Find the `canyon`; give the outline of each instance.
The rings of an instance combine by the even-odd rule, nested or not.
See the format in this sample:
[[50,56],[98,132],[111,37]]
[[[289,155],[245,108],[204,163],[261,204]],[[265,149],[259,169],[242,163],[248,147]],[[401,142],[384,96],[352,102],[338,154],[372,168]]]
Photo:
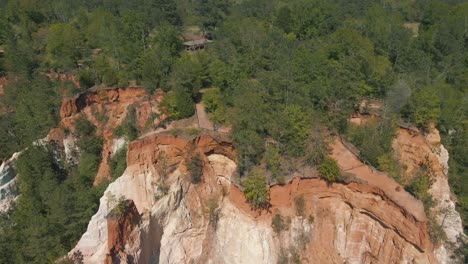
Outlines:
[[[435,256],[438,246],[432,244],[427,231],[427,221],[422,204],[408,193],[384,173],[374,173],[371,168],[357,160],[337,139],[332,146],[332,155],[337,159],[342,170],[355,175],[346,183],[328,183],[314,175],[303,179],[296,177],[284,185],[275,185],[270,188],[270,207],[263,211],[252,210],[235,181],[236,167],[232,142],[218,141],[210,136],[202,136],[190,139],[161,134],[155,134],[130,143],[127,155],[127,168],[124,174],[109,186],[101,200],[99,209],[90,222],[87,231],[70,254],[81,254],[86,263],[112,263],[117,259],[123,263],[277,263],[280,259],[297,258],[304,263],[446,263],[446,256]],[[193,153],[201,154],[203,162],[203,175],[201,184],[192,184],[189,179],[186,162]],[[119,202],[119,198],[135,205],[120,217],[124,219],[139,216],[139,220],[131,224],[110,219],[109,215]],[[273,214],[279,214],[286,219],[287,228],[278,234],[274,232],[271,225]],[[295,200],[298,196],[305,200],[304,210],[299,216],[295,211]],[[161,193],[159,185],[163,181],[168,187],[168,193]],[[125,245],[116,250],[114,245],[123,241]],[[162,169],[162,163],[167,164],[167,172]]]
[[[127,88],[81,94],[62,103],[60,124],[40,143],[55,145],[65,153],[68,161],[77,163],[73,136],[74,120],[83,115],[97,127],[97,133],[105,139],[101,160],[95,184],[110,178],[107,160],[124,145],[128,144],[126,157],[127,166],[123,174],[108,186],[100,201],[99,209],[89,222],[87,229],[68,257],[86,263],[286,263],[299,260],[303,263],[450,263],[450,248],[447,243],[435,244],[429,236],[428,217],[421,201],[417,200],[389,175],[363,163],[337,135],[330,143],[330,154],[338,163],[341,173],[347,176],[345,181],[330,183],[320,178],[315,170],[311,169],[304,173],[291,175],[285,185],[270,185],[270,207],[264,210],[253,210],[244,197],[239,181],[234,143],[228,137],[207,131],[197,136],[176,136],[161,128],[157,128],[133,141],[114,137],[113,130],[122,123],[131,104],[136,110],[137,127],[142,130],[150,124],[154,129],[165,119],[159,105],[164,95],[159,91],[149,96],[140,88]],[[422,162],[428,162],[434,173],[434,181],[430,191],[437,203],[432,212],[447,234],[447,241],[454,243],[463,230],[448,183],[448,153],[440,142],[440,135],[434,127],[427,134],[399,127],[392,145],[399,160],[406,168],[404,177],[411,178]],[[10,160],[4,162],[0,168],[2,208],[6,208],[15,198],[15,181],[14,162],[19,154],[15,154]],[[195,155],[201,156],[201,183],[191,183],[187,162]],[[276,233],[271,223],[278,214],[283,219],[284,227]],[[300,213],[297,209],[297,199],[305,201]]]

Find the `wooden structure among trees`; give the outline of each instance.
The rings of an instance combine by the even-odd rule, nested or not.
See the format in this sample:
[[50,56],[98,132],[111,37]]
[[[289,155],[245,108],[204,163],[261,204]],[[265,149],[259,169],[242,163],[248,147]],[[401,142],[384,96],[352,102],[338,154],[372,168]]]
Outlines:
[[199,50],[204,49],[206,44],[213,42],[213,41],[203,38],[200,39],[192,40],[184,42],[183,44],[186,50],[191,51]]

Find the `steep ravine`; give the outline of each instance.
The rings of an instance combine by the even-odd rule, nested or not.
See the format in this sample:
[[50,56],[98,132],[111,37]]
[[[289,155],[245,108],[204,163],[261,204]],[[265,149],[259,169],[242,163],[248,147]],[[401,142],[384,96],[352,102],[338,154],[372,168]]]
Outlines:
[[[329,184],[319,178],[297,179],[283,186],[274,186],[270,188],[271,209],[261,212],[252,211],[237,186],[230,182],[236,170],[233,149],[229,142],[219,142],[206,135],[191,140],[165,135],[155,134],[130,143],[127,155],[127,168],[123,175],[109,186],[101,200],[99,210],[89,223],[88,229],[71,253],[80,252],[86,263],[102,263],[117,259],[124,263],[276,263],[281,258],[299,258],[304,263],[439,263],[434,254],[434,247],[428,238],[426,218],[418,212],[419,200],[403,200],[410,196],[402,189],[398,195],[390,193],[377,183],[368,183],[362,180],[356,180],[346,184]],[[133,202],[141,220],[136,224],[116,228],[115,221],[111,224],[108,215],[121,198]],[[203,161],[203,172],[202,183],[191,184],[184,161],[194,153],[200,153]],[[276,235],[271,226],[272,216],[277,213],[281,214],[286,224],[286,229]],[[294,199],[301,195],[305,202],[303,216],[297,216],[294,207]],[[215,224],[208,208],[216,200],[219,219]],[[111,246],[116,244],[110,240],[127,241],[118,252]],[[162,178],[169,189],[165,196],[158,187]],[[116,235],[114,230],[126,230],[127,233]]]

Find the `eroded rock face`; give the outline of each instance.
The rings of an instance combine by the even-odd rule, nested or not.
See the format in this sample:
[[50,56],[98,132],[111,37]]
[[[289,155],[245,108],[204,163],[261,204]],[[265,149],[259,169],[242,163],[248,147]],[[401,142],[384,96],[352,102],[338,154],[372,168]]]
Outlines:
[[[427,135],[401,128],[398,130],[397,135],[393,143],[393,147],[399,158],[400,162],[407,167],[406,173],[406,177],[410,178],[415,175],[420,165],[424,163],[428,165],[433,173],[433,183],[429,191],[432,195],[435,202],[434,210],[432,212],[445,231],[448,242],[456,243],[458,235],[463,235],[463,228],[460,215],[455,209],[455,204],[451,197],[451,193],[448,182],[448,162],[449,156],[448,152],[441,143],[441,139],[438,130],[432,127]],[[438,259],[443,263],[450,263],[448,253],[445,244],[437,252]]]
[[125,249],[125,245],[129,242],[131,234],[134,229],[139,223],[141,218],[132,200],[124,200],[119,202],[119,205],[111,211],[107,217],[108,237],[108,243],[109,255],[107,256],[106,263],[112,264],[118,262],[122,258],[126,259],[130,262],[132,259],[128,259],[122,253]]
[[74,144],[73,137],[69,134],[64,134],[63,128],[72,132],[75,130],[74,123],[79,116],[83,115],[92,123],[96,126],[98,136],[102,136],[104,141],[100,163],[94,184],[98,184],[103,180],[110,177],[110,171],[107,160],[121,147],[127,142],[122,138],[116,139],[113,134],[113,130],[122,123],[128,113],[129,106],[135,107],[136,113],[136,125],[138,129],[143,130],[148,127],[155,126],[165,117],[155,118],[159,113],[159,103],[162,99],[162,92],[158,90],[153,95],[148,95],[144,89],[140,88],[129,87],[125,89],[121,88],[82,93],[70,99],[64,100],[61,105],[60,114],[61,120],[58,127],[51,130],[49,134],[49,141],[55,141],[59,146],[63,147],[69,161],[77,162],[77,149]]
[[[238,187],[232,183],[236,170],[233,148],[229,142],[218,142],[207,135],[190,140],[164,135],[153,135],[130,143],[128,147],[127,160],[128,167],[123,175],[110,185],[101,199],[99,210],[93,217],[86,232],[70,254],[80,251],[86,263],[104,263],[111,254],[115,239],[111,234],[112,227],[106,217],[116,205],[119,198],[132,200],[141,219],[135,227],[127,230],[124,246],[119,246],[118,258],[121,263],[132,261],[136,263],[274,263],[286,259],[301,259],[303,263],[438,263],[433,254],[433,246],[428,238],[426,218],[411,211],[412,207],[404,204],[388,195],[388,191],[362,181],[345,184],[328,184],[319,178],[295,180],[283,186],[274,186],[270,188],[271,208],[267,211],[252,211]],[[203,176],[201,183],[192,184],[185,163],[195,152],[201,155]],[[279,213],[284,221],[284,229],[278,235],[271,227],[273,215]],[[304,210],[297,216],[294,201],[299,197],[304,198]],[[370,175],[377,177],[388,177],[385,175]]]
[[[283,215],[292,217],[292,222],[290,230],[281,236],[282,247],[287,249],[293,247],[299,252],[303,251],[302,259],[304,263],[435,263],[434,259],[431,253],[432,247],[426,232],[426,222],[417,220],[412,214],[386,196],[385,192],[375,187],[363,183],[335,184],[329,184],[320,179],[296,179],[289,185],[272,187],[271,192],[273,210],[278,209]],[[302,216],[297,216],[294,200],[302,196],[305,202]]]

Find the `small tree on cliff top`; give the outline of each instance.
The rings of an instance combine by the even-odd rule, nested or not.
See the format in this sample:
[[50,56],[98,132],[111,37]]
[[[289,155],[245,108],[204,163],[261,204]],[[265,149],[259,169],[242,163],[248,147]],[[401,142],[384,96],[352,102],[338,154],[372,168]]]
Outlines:
[[320,166],[319,166],[318,170],[321,177],[330,182],[333,182],[338,180],[340,176],[340,172],[339,167],[337,163],[333,158],[327,157],[327,159],[326,157]]
[[246,198],[253,208],[258,209],[263,208],[267,206],[269,202],[269,189],[266,183],[266,179],[265,175],[255,172],[251,172],[245,179],[243,182],[244,189],[243,191]]

